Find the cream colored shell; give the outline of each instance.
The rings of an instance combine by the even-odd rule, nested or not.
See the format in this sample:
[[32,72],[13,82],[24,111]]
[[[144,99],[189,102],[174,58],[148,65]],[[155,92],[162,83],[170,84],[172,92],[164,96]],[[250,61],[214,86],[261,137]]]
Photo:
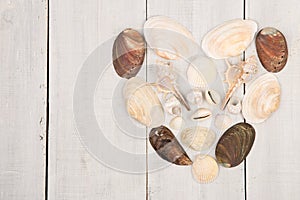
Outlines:
[[260,123],[264,121],[270,117],[278,108],[280,104],[281,88],[276,76],[270,73],[262,75],[252,82],[248,89],[247,87],[245,96],[242,103],[242,111],[243,115],[247,121],[247,122],[252,123]]
[[193,127],[185,128],[181,133],[181,140],[183,144],[197,151],[203,151],[209,149],[214,142],[216,137],[215,133],[207,128],[199,126],[195,126]]
[[197,182],[205,184],[205,183],[209,183],[215,180],[218,175],[219,171],[219,167],[215,159],[212,157],[208,155],[197,155],[192,165],[192,173],[194,178]]
[[170,128],[176,130],[180,130],[181,128],[184,124],[184,119],[182,117],[178,116],[176,117],[175,117],[172,119],[171,119],[169,124]]
[[230,118],[231,117],[225,114],[217,114],[215,117],[215,123],[214,121],[216,128],[218,128],[220,130],[225,130],[230,127],[232,123],[232,119]]
[[202,48],[206,55],[213,58],[218,59],[222,59],[230,57],[238,56],[249,46],[252,41],[257,30],[257,25],[255,21],[249,20],[236,19],[225,22],[214,28],[205,35],[202,41]]
[[185,59],[197,54],[199,51],[199,46],[197,45],[193,36],[189,30],[174,19],[164,16],[155,16],[150,18],[145,22],[144,27],[144,32],[145,38],[149,46],[154,49],[157,55],[163,58],[171,60],[178,59],[182,57]]
[[164,112],[162,106],[156,93],[149,84],[142,79],[137,77],[133,77],[127,81],[123,89],[123,96],[126,102],[126,106],[128,114],[134,119],[141,123],[141,124],[145,125],[149,127],[155,127],[161,125],[164,121]]

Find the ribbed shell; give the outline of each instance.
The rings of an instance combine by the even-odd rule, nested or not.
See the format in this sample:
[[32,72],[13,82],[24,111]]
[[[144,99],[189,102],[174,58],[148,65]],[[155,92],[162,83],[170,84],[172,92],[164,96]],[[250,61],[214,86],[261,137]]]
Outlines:
[[217,144],[215,152],[217,160],[217,161],[225,167],[229,168],[234,167],[240,164],[247,156],[251,149],[255,139],[255,130],[250,124],[246,123],[239,123],[234,125],[227,130],[225,132],[219,140]]
[[131,29],[126,29],[120,33],[117,37],[114,43],[112,52],[113,62],[114,68],[116,72],[120,77],[129,79],[130,78],[136,76],[136,75],[139,71],[143,63],[145,55],[145,42],[144,38],[138,31]]
[[274,72],[272,73],[280,72],[285,66],[287,62],[288,56],[288,49],[286,40],[283,34],[278,30],[274,28],[268,27],[261,30],[260,30],[256,37],[256,48],[259,59],[265,69],[269,72]]
[[218,175],[219,169],[219,167],[215,159],[208,155],[197,155],[192,165],[192,173],[196,181],[197,181],[200,183],[209,183],[215,180]]
[[163,159],[169,162],[173,163],[177,165],[190,165],[193,163],[192,162],[185,151],[179,143],[176,138],[173,134],[168,128],[164,126],[159,126],[161,127],[154,128],[150,131],[149,140],[152,146],[159,156]]

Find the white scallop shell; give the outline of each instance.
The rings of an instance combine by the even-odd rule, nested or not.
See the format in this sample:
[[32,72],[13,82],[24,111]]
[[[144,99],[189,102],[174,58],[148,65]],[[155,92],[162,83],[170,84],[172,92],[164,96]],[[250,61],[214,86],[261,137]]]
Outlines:
[[227,105],[227,107],[228,111],[232,114],[236,114],[240,113],[242,108],[241,101],[238,97],[234,96],[233,98],[232,96]]
[[185,27],[173,19],[165,16],[155,16],[150,18],[145,22],[144,27],[144,33],[145,39],[150,47],[154,49],[157,55],[163,58],[171,60],[178,59],[181,57],[188,58],[194,55],[197,55],[200,49],[190,31]]
[[215,127],[220,130],[225,130],[230,127],[232,123],[232,119],[230,118],[231,117],[225,114],[217,114],[215,117]]
[[164,121],[164,112],[162,106],[156,93],[149,84],[147,84],[143,79],[136,77],[128,79],[123,89],[123,96],[126,102],[127,111],[130,116],[142,124],[151,127],[155,127],[161,125]]
[[221,98],[219,94],[219,93],[214,90],[206,90],[205,93],[205,97],[207,102],[212,105],[217,105],[221,102]]
[[264,121],[270,117],[278,108],[280,104],[281,88],[276,76],[270,73],[268,73],[261,76],[254,80],[246,91],[246,95],[244,97],[242,104],[242,111],[243,115],[248,122],[253,123],[260,123]]
[[191,104],[201,105],[203,102],[203,96],[201,91],[200,90],[194,89],[195,90],[191,90],[186,96],[187,101]]
[[212,112],[209,109],[205,108],[200,108],[198,109],[197,109],[191,117],[192,120],[197,121],[202,121],[208,119],[212,116]]
[[171,129],[178,130],[180,130],[184,123],[184,119],[182,117],[178,116],[172,119],[171,120],[169,124]]
[[251,20],[234,19],[236,20],[231,20],[223,23],[214,28],[205,35],[202,41],[202,48],[206,55],[213,58],[218,59],[222,59],[237,56],[241,54],[249,46],[252,41],[257,30],[257,23]]
[[181,133],[181,140],[183,144],[197,151],[204,151],[210,148],[211,146],[214,142],[216,137],[215,133],[207,128],[199,126],[193,126],[195,127],[185,128]]
[[192,165],[192,172],[193,176],[197,182],[202,183],[209,183],[215,180],[218,175],[219,171],[219,167],[215,159],[212,157],[208,155],[197,155]]

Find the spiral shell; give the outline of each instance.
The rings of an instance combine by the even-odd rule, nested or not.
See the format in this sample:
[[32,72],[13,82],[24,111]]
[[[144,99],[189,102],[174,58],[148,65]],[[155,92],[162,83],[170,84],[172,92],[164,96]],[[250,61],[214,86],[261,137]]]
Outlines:
[[216,137],[215,133],[207,128],[199,126],[194,126],[196,127],[185,128],[187,129],[182,130],[181,135],[181,140],[183,144],[197,151],[203,151],[209,149],[214,142]]
[[266,27],[268,28],[264,28],[257,33],[255,44],[256,42],[256,48],[259,59],[265,69],[269,72],[275,72],[273,73],[279,72],[284,68],[287,62],[288,56],[288,49],[286,40],[284,36],[279,30],[275,29],[276,28]]
[[255,80],[251,84],[247,90],[246,94],[244,97],[242,104],[242,112],[244,117],[248,122],[253,123],[260,123],[264,121],[270,117],[278,108],[280,104],[281,88],[276,76],[270,73],[268,73],[259,77]]
[[203,101],[203,96],[201,91],[199,90],[193,89],[195,90],[191,90],[186,96],[187,101],[191,104],[201,105]]
[[130,116],[142,124],[149,127],[153,127],[161,125],[164,121],[164,112],[161,104],[156,93],[149,84],[142,79],[137,77],[133,77],[127,81],[123,89],[123,96],[126,102],[127,111]]
[[217,161],[225,167],[229,168],[234,167],[240,164],[247,156],[251,149],[255,139],[255,130],[250,124],[246,123],[239,123],[234,125],[227,130],[225,132],[219,140],[217,144],[215,152],[217,160]]
[[234,96],[233,98],[232,96],[227,105],[227,107],[228,111],[232,114],[237,114],[241,112],[242,107],[240,99],[238,97]]
[[253,39],[255,34],[257,30],[257,25],[253,20],[248,20],[234,19],[236,20],[231,20],[219,25],[207,33],[204,37],[202,41],[202,48],[206,55],[213,58],[218,59],[222,59],[237,56],[241,54],[250,44]]
[[215,159],[208,155],[197,155],[192,165],[192,172],[193,176],[197,182],[202,183],[209,183],[215,180],[218,175],[219,169],[219,167]]
[[188,58],[199,53],[199,47],[196,43],[194,38],[189,30],[175,20],[171,18],[164,16],[155,16],[150,18],[145,22],[144,27],[144,32],[145,38],[149,46],[154,49],[157,55],[163,58],[170,60],[175,60],[181,58],[179,57]]
[[152,146],[159,156],[163,159],[169,162],[173,163],[177,165],[190,165],[193,163],[192,162],[186,153],[173,134],[168,128],[164,126],[159,126],[161,127],[154,128],[150,131],[149,138],[149,140]]
[[139,71],[140,70],[144,60],[145,54],[145,42],[144,38],[138,31],[131,29],[126,29],[119,34],[114,42],[113,47],[112,53],[113,61],[113,65],[115,70],[120,77],[129,79],[130,78],[136,76],[136,75]]

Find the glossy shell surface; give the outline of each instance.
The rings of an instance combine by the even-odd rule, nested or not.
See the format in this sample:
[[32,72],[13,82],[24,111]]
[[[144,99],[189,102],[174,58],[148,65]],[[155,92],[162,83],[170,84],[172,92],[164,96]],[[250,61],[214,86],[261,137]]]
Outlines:
[[112,53],[113,61],[113,65],[116,72],[120,77],[129,79],[130,78],[136,76],[136,75],[139,71],[143,63],[145,55],[145,42],[144,38],[138,31],[131,29],[126,29],[120,33],[117,37],[114,43]]
[[285,66],[287,62],[288,58],[288,50],[287,43],[285,37],[280,31],[276,29],[271,27],[266,27],[268,28],[264,28],[257,33],[255,44],[256,42],[256,48],[259,59],[265,69],[269,72],[274,72],[272,73],[280,72]]
[[238,165],[246,158],[250,151],[254,142],[255,138],[255,130],[250,124],[246,123],[239,123],[234,125],[227,130],[225,132],[218,141],[215,152],[216,156],[218,162],[225,167],[229,168],[234,167]]
[[161,127],[154,128],[150,131],[149,140],[152,146],[159,156],[163,159],[171,163],[178,165],[191,165],[192,163],[191,159],[190,159],[185,151],[179,143],[176,138],[173,134],[168,128],[164,126],[159,126]]

